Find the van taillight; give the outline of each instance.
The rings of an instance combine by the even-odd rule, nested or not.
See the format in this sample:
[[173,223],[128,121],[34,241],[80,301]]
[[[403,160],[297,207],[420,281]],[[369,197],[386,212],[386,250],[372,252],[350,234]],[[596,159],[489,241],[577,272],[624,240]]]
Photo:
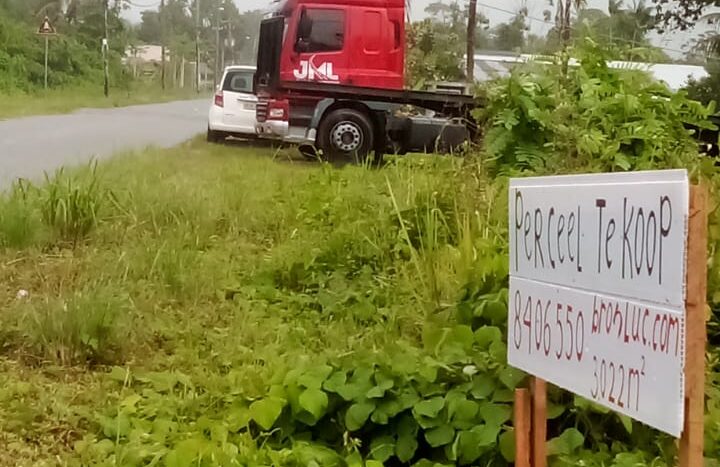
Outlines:
[[224,107],[224,98],[223,91],[220,91],[215,95],[214,100],[214,104],[219,107]]

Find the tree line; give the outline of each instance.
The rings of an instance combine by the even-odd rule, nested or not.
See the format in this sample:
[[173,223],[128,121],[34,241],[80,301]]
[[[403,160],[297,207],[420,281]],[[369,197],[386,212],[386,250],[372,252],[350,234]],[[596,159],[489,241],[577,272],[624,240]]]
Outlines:
[[[433,2],[425,10],[429,19],[413,24],[410,29],[410,70],[416,84],[436,80],[462,80],[472,74],[472,67],[462,68],[463,57],[473,51],[504,51],[514,53],[553,54],[587,36],[592,36],[603,46],[616,49],[618,59],[639,59],[638,48],[646,52],[642,58],[655,61],[670,61],[669,57],[661,50],[650,43],[648,35],[659,24],[654,8],[640,1],[630,8],[624,8],[621,0],[610,0],[609,14],[595,9],[585,8],[579,3],[558,2],[558,9],[554,18],[549,3],[541,18],[530,17],[527,8],[519,8],[507,21],[492,25],[488,17],[477,11],[476,0],[464,5],[457,1],[444,2],[440,1]],[[531,24],[539,21],[552,25],[545,36],[532,33]]]
[[[47,16],[60,34],[51,41],[49,82],[52,87],[102,82],[101,42],[105,32],[104,17],[107,10],[111,82],[116,87],[127,87],[137,76],[121,64],[126,52],[144,44],[164,45],[167,49],[169,75],[196,61],[196,48],[200,50],[200,64],[206,64],[208,73],[230,63],[250,64],[254,62],[262,13],[258,11],[240,12],[234,2],[222,0],[156,0],[159,6],[142,11],[140,24],[134,25],[123,19],[123,12],[136,4],[134,0],[0,0],[0,92],[32,91],[42,86],[44,53],[42,41],[34,34],[43,17]],[[463,66],[463,56],[482,50],[552,54],[590,35],[600,44],[615,51],[617,59],[668,62],[670,58],[663,50],[652,45],[648,35],[654,30],[685,29],[702,21],[717,21],[720,16],[704,14],[715,0],[685,0],[669,3],[658,0],[649,4],[641,0],[627,6],[621,0],[610,0],[608,12],[587,8],[584,0],[556,0],[548,4],[541,18],[531,16],[525,6],[509,13],[507,21],[494,24],[477,9],[477,0],[446,0],[432,2],[425,10],[428,19],[408,24],[407,84],[420,88],[433,81],[472,79],[473,66]],[[705,99],[715,91],[712,82],[720,82],[715,71],[720,41],[717,35],[709,35],[698,41],[691,50],[698,58],[710,57],[709,67],[714,79],[699,84],[698,98]],[[532,23],[539,21],[552,25],[546,35],[533,33]],[[170,86],[179,80],[167,78]],[[160,79],[158,72],[152,79]]]
[[[168,85],[178,82],[170,76],[182,61],[191,70],[196,59],[196,37],[199,45],[201,64],[206,64],[210,75],[217,64],[216,57],[223,57],[226,63],[254,63],[261,13],[257,11],[240,12],[234,2],[222,0],[182,0],[157,0],[158,8],[142,12],[140,24],[133,24],[125,18],[127,10],[138,4],[131,0],[0,0],[0,93],[31,92],[42,88],[44,79],[44,42],[35,34],[46,15],[58,33],[50,42],[49,64],[49,86],[55,88],[74,86],[97,85],[103,81],[102,41],[107,32],[111,84],[115,88],[128,88],[133,81],[140,78],[124,65],[124,58],[143,44],[164,45],[167,50]],[[159,72],[146,79],[159,80],[161,76]],[[107,31],[104,24],[107,13]],[[193,81],[186,79],[188,87]]]

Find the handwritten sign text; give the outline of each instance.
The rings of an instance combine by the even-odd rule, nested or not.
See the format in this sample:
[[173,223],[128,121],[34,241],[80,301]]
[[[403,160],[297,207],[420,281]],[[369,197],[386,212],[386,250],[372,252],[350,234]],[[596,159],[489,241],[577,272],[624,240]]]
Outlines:
[[625,414],[675,436],[679,436],[683,423],[685,324],[684,314],[686,229],[689,191],[686,172],[682,171],[662,171],[628,174],[614,174],[512,179],[509,196],[510,279],[508,352],[510,364],[605,406]]

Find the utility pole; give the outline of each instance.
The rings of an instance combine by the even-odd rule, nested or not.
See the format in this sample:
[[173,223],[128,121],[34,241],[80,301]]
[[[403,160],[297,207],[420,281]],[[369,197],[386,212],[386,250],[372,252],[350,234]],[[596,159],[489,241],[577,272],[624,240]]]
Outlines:
[[160,10],[159,14],[160,26],[161,52],[161,88],[164,92],[166,84],[166,60],[165,37],[165,0],[161,0],[160,5]]
[[216,25],[215,29],[216,33],[216,45],[214,69],[214,85],[216,89],[217,87],[219,78],[218,74],[220,73],[219,69],[220,57],[220,12],[222,7],[219,7],[216,11],[215,15],[216,17]]
[[221,66],[221,73],[225,69],[225,65],[226,61],[225,56],[227,46],[228,38],[227,30],[224,25],[224,21],[221,20],[222,29],[221,50],[221,58],[220,62]]
[[108,10],[109,6],[108,4],[109,0],[104,0],[104,36],[102,46],[103,57],[104,67],[104,93],[105,97],[109,97],[109,60],[108,25]]
[[200,91],[200,32],[200,0],[195,0],[196,4],[196,30],[195,45],[196,65],[195,69],[196,73],[195,79],[196,91],[198,94]]
[[474,59],[475,51],[475,40],[477,21],[477,0],[470,0],[469,4],[469,8],[467,30],[466,66],[467,83],[471,86],[474,84],[474,71],[475,63]]

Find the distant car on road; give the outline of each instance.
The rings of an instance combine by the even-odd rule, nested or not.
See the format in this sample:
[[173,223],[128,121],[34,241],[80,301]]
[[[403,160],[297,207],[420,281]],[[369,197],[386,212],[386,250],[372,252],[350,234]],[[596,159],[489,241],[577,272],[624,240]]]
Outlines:
[[209,111],[207,137],[208,142],[221,142],[227,137],[254,138],[256,134],[256,111],[257,99],[253,92],[253,82],[256,68],[251,66],[231,66],[226,68],[224,74]]

